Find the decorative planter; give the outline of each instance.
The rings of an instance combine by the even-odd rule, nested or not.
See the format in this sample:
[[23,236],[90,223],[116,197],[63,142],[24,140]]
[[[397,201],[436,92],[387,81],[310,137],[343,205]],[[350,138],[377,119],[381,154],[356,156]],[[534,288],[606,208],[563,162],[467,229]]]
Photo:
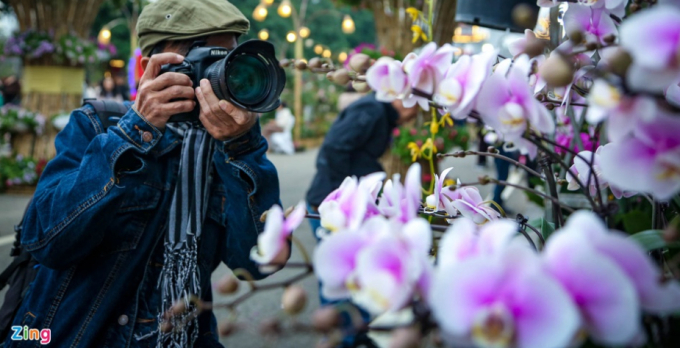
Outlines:
[[457,5],[456,22],[502,30],[508,29],[514,32],[523,32],[524,28],[517,26],[512,19],[512,12],[515,6],[519,4],[526,4],[535,7],[537,14],[539,9],[534,0],[458,0]]
[[33,195],[36,189],[36,185],[13,185],[8,187],[7,187],[5,192],[3,192],[7,194],[22,195]]

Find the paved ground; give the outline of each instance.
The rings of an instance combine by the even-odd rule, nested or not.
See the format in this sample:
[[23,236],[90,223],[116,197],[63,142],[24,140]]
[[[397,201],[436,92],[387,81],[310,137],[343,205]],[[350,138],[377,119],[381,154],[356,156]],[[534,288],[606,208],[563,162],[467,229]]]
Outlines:
[[[258,332],[258,323],[265,319],[276,317],[290,323],[290,319],[280,310],[281,289],[258,293],[240,306],[237,315],[238,321],[247,324],[247,327],[222,340],[226,347],[232,348],[249,347],[280,347],[284,348],[313,347],[318,337],[308,334],[287,335],[281,338],[274,339],[265,337]],[[278,169],[281,185],[281,198],[285,207],[291,206],[302,200],[314,173],[314,162],[317,152],[313,150],[291,156],[273,155],[269,157]],[[12,227],[19,219],[28,200],[27,196],[0,195],[0,264],[1,270],[10,261],[9,254],[13,232]],[[486,170],[480,169],[474,165],[475,159],[469,156],[462,159],[447,158],[440,168],[455,167],[450,176],[460,177],[463,182],[475,181],[478,176],[486,173],[492,175],[492,166]],[[317,308],[318,289],[315,280],[310,277],[300,283],[308,292],[309,302],[306,310],[299,320],[305,322],[313,309]],[[310,231],[309,225],[305,222],[295,233],[305,246],[310,254],[313,250],[315,240]],[[267,279],[260,282],[262,284],[279,281],[295,274],[296,270],[286,268]],[[510,195],[511,205],[521,211],[527,208],[526,200],[520,195]],[[213,275],[214,282],[231,271],[222,265]],[[222,309],[216,313],[219,321],[227,319],[231,314]],[[215,300],[217,303],[231,301],[236,295],[227,297],[218,295]],[[302,259],[298,250],[294,248],[291,260],[298,261]],[[483,196],[489,195],[491,187],[481,187]],[[240,293],[246,292],[247,284],[242,284]],[[529,215],[534,215],[538,212],[534,207]],[[0,298],[4,298],[4,293],[0,293]]]

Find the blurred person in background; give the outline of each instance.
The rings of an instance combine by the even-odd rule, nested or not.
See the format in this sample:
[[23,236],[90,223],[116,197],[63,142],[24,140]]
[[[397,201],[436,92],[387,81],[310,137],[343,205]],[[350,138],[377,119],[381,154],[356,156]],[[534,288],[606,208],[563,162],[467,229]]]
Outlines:
[[125,101],[126,99],[116,84],[114,79],[108,75],[101,81],[100,85],[97,99],[103,100],[107,100],[121,102]]
[[2,90],[3,100],[4,104],[21,105],[21,85],[19,80],[16,76],[12,75],[5,78],[2,82]]
[[[326,135],[317,157],[316,164],[317,172],[306,195],[308,213],[318,214],[318,207],[329,194],[340,186],[344,179],[349,176],[355,176],[359,178],[368,174],[384,171],[378,160],[388,148],[394,128],[415,118],[418,111],[417,107],[408,108],[404,107],[401,100],[396,100],[390,103],[377,101],[374,93],[370,93],[351,104],[341,112]],[[352,333],[352,323],[348,315],[343,315],[344,321],[343,326],[347,331],[340,347],[356,347],[360,346],[375,347],[374,343],[363,333],[358,335]],[[313,234],[318,238],[317,230],[321,228],[319,219],[309,219]],[[320,305],[336,305],[345,304],[349,301],[329,301],[320,295]],[[362,318],[366,323],[371,319],[366,311],[360,310]]]
[[282,102],[278,109],[276,110],[274,119],[270,121],[262,127],[262,132],[270,147],[270,151],[277,152],[281,152],[290,155],[295,153],[295,148],[292,136],[292,131],[295,124],[295,118],[285,102]]

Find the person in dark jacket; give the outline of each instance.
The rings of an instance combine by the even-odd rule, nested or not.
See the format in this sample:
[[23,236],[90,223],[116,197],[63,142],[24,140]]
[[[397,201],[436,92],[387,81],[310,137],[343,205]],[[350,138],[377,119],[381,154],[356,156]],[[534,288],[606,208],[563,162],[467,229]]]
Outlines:
[[[417,107],[409,108],[404,107],[400,99],[389,103],[381,102],[375,99],[375,93],[371,93],[351,104],[342,111],[326,135],[317,157],[316,166],[317,172],[307,193],[306,197],[308,213],[318,214],[318,207],[328,194],[339,187],[344,179],[349,176],[355,176],[359,178],[368,174],[383,171],[379,159],[387,149],[390,143],[392,132],[395,127],[416,117],[417,113]],[[352,336],[351,324],[347,319],[343,325],[347,328],[345,337],[342,342],[341,347],[354,347],[363,345],[372,346],[365,335]],[[320,227],[319,219],[309,219],[314,235]],[[324,298],[320,296],[321,305],[338,304]],[[368,314],[360,309],[363,320],[368,321]]]

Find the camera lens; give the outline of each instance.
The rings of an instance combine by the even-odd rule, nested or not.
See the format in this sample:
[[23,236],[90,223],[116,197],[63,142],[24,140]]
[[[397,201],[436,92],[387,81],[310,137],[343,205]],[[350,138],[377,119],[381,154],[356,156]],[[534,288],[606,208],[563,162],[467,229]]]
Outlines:
[[246,54],[235,57],[229,66],[226,72],[226,85],[232,97],[245,105],[254,105],[263,101],[269,92],[271,83],[268,72],[267,67],[262,60],[255,56]]

